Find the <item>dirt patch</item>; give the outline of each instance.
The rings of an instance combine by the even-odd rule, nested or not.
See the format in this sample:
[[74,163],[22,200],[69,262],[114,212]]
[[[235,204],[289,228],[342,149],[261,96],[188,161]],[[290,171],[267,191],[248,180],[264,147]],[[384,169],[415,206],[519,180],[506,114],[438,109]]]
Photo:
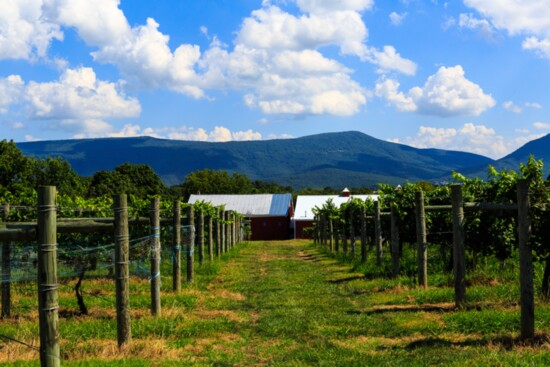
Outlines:
[[234,292],[224,289],[212,289],[210,291],[214,297],[219,297],[236,301],[242,301],[246,300],[246,298],[242,293]]
[[198,310],[192,314],[196,316],[203,319],[209,319],[224,318],[231,321],[242,323],[247,321],[247,319],[239,314],[238,312],[229,310]]

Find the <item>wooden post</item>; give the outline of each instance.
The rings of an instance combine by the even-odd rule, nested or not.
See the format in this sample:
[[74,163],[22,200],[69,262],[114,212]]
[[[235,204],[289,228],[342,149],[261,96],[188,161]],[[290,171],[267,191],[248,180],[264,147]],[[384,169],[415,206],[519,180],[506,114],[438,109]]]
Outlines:
[[204,225],[204,210],[202,207],[199,211],[199,217],[198,232],[199,254],[199,265],[202,266],[204,262],[204,234],[205,230]]
[[221,235],[220,228],[221,230],[220,217],[220,209],[216,207],[216,257],[219,259],[221,255]]
[[219,242],[220,251],[222,254],[226,252],[225,245],[225,236],[226,232],[225,227],[225,219],[226,215],[224,210],[222,210],[221,209],[219,218],[220,222],[220,244]]
[[361,263],[366,263],[367,257],[367,243],[366,222],[366,213],[365,208],[363,205],[361,208],[361,216],[360,220],[361,224]]
[[230,211],[226,211],[226,222],[227,220],[226,227],[226,241],[225,246],[226,252],[230,250],[231,246],[231,241],[230,243],[231,235],[231,223],[229,223],[231,219],[231,215]]
[[117,331],[118,347],[130,343],[131,339],[130,305],[129,282],[129,234],[128,215],[127,196],[123,194],[114,197],[114,223],[115,231],[114,235],[115,241],[115,266],[116,288]]
[[380,207],[380,203],[378,200],[374,202],[374,215],[375,233],[374,237],[375,245],[376,250],[377,266],[382,267],[382,260],[383,252],[382,245],[381,222]]
[[209,214],[208,217],[208,250],[209,260],[212,262],[214,259],[213,246],[213,218],[211,214]]
[[189,233],[190,238],[189,238],[186,251],[187,269],[187,282],[194,282],[194,247],[195,237],[194,214],[194,207],[189,204],[187,216],[188,214]]
[[[344,218],[344,222],[342,225],[342,246],[343,254],[346,255],[347,255],[348,250],[347,235],[346,226],[346,222]],[[342,216],[345,218],[345,215]]]
[[452,185],[451,188],[452,210],[453,228],[453,263],[454,275],[455,303],[456,307],[461,308],[464,306],[465,302],[466,289],[465,280],[465,247],[464,210],[464,206],[462,194],[462,187],[459,185]]
[[521,316],[521,328],[520,335],[521,339],[530,339],[534,337],[535,328],[534,321],[534,297],[533,276],[532,249],[529,241],[531,234],[530,202],[528,193],[529,185],[529,180],[523,179],[518,181],[517,189],[518,211],[518,233],[519,245],[520,267],[520,294]]
[[400,252],[399,233],[397,221],[397,216],[396,209],[392,203],[391,208],[391,242],[392,264],[392,273],[393,277],[399,276],[400,270]]
[[[11,265],[10,261],[11,255],[11,241],[3,241],[2,244],[2,270],[1,287],[2,307],[1,318],[9,318],[11,314]],[[7,202],[2,205],[2,220],[5,224],[7,222],[10,210],[10,206]]]
[[59,326],[58,311],[59,308],[57,290],[60,286],[57,282],[57,231],[56,208],[55,204],[56,190],[55,186],[41,186],[38,190],[38,226],[37,231],[38,253],[38,292],[40,335],[40,359],[42,367],[60,366]]
[[417,191],[415,195],[416,203],[416,218],[417,240],[417,249],[418,271],[418,284],[426,289],[428,284],[427,279],[427,241],[425,217],[424,202],[424,196],[422,191]]
[[329,218],[329,251],[332,253],[334,250],[334,230],[333,219],[331,218]]
[[338,228],[339,226],[337,225],[336,227],[337,229],[335,237],[335,247],[334,249],[336,254],[340,253],[339,252],[339,248],[341,246],[339,245],[340,239],[340,234]]
[[173,248],[172,275],[173,291],[177,292],[181,292],[181,205],[179,199],[173,202]]
[[350,208],[349,216],[350,224],[350,238],[351,254],[353,260],[355,258],[356,248],[354,220],[354,215],[353,208]]
[[153,198],[151,205],[151,215],[150,220],[152,240],[151,241],[151,276],[150,280],[151,288],[151,311],[153,316],[161,316],[161,311],[160,288],[161,283],[160,268],[161,253],[160,244],[160,202],[159,198]]

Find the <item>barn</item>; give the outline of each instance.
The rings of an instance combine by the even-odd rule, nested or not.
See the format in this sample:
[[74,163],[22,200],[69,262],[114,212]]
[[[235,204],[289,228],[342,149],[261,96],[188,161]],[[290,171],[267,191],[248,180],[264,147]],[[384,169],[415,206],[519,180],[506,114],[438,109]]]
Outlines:
[[226,209],[235,211],[243,215],[249,221],[251,228],[251,240],[283,240],[291,238],[292,230],[290,224],[290,220],[294,212],[292,198],[292,194],[261,194],[239,195],[202,195],[191,195],[188,202],[192,204],[203,201],[208,202],[215,206],[219,206],[224,205]]
[[309,238],[304,233],[304,228],[312,227],[315,219],[314,217],[313,210],[316,207],[321,208],[330,198],[338,208],[344,203],[354,198],[357,198],[363,200],[370,199],[376,201],[378,200],[378,195],[351,195],[351,193],[346,187],[340,195],[302,195],[297,197],[295,214],[291,220],[291,224],[294,230],[294,238]]

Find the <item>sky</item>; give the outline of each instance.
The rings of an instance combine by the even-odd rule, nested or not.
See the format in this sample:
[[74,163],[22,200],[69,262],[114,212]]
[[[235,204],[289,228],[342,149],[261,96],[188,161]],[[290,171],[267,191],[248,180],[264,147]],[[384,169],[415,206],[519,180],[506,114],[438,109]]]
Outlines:
[[467,151],[495,158],[503,157],[529,141],[550,133],[550,0],[157,0],[153,1],[107,0],[0,0],[0,139],[24,141],[143,136],[182,140],[229,141],[293,138],[321,133],[356,130],[383,140],[424,148],[438,148]]

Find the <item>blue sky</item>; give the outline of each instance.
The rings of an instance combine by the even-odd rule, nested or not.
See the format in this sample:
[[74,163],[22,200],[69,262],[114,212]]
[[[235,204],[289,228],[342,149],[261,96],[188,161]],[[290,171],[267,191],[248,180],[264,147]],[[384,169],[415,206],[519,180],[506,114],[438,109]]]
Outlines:
[[214,141],[276,139],[339,131],[357,130],[381,139],[415,146],[462,150],[499,158],[531,140],[550,132],[550,0],[474,0],[452,1],[430,0],[158,0],[154,1],[80,0],[1,0],[0,5],[0,138],[23,141],[146,135],[170,139]]

